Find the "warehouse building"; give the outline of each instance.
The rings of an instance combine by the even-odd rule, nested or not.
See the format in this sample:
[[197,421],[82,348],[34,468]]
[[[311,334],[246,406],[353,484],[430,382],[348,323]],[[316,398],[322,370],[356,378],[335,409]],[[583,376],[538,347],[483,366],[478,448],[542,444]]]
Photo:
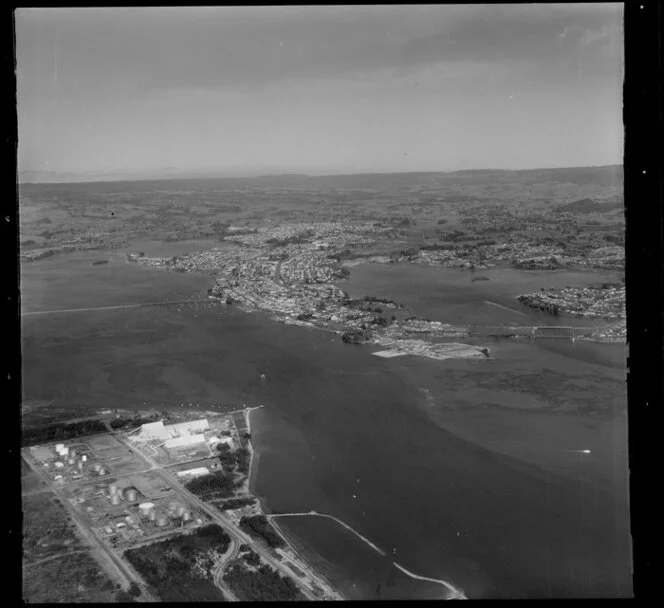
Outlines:
[[162,421],[152,423],[142,424],[138,437],[144,440],[156,439],[165,441],[185,436],[201,434],[210,428],[207,419],[199,419],[165,426]]
[[166,440],[163,446],[167,449],[171,449],[191,446],[194,445],[205,442],[205,438],[203,434],[189,435],[188,434]]
[[186,470],[178,472],[177,476],[181,478],[186,477],[198,477],[204,475],[208,475],[210,472],[207,467],[199,467],[195,468]]

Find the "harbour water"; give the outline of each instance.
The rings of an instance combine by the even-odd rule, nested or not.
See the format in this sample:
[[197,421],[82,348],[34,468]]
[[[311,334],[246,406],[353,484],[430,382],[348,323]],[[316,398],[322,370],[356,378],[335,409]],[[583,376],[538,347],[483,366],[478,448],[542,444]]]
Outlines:
[[[612,597],[630,594],[630,560],[627,491],[625,388],[622,346],[567,343],[563,341],[495,342],[490,360],[437,361],[408,357],[385,359],[369,356],[374,347],[345,345],[335,335],[275,323],[260,313],[247,314],[219,305],[189,305],[76,314],[70,318],[42,316],[24,318],[24,398],[79,408],[154,405],[166,407],[194,401],[207,409],[228,401],[267,404],[252,414],[252,435],[261,459],[254,486],[272,512],[323,512],[338,517],[389,554],[395,551],[402,566],[420,575],[448,580],[471,597]],[[205,293],[205,278],[131,267],[82,265],[77,273],[49,272],[49,260],[25,265],[25,294],[40,294],[40,302],[24,298],[24,306],[61,308],[99,305],[105,294],[116,304],[136,286],[147,297]],[[346,552],[331,546],[340,539],[311,530],[314,524],[293,522],[287,533],[308,552],[332,563],[336,578],[353,579],[359,597],[395,597],[413,592],[412,584],[366,559],[366,572],[348,542]],[[412,293],[428,298],[426,288],[411,281],[408,288],[391,279],[395,288],[410,295],[413,311],[432,317]],[[480,297],[509,305],[508,298],[498,290]],[[502,315],[501,308],[488,306],[481,315]],[[73,279],[86,282],[87,290],[71,289]],[[534,291],[540,286],[535,275],[531,284],[518,287]],[[449,278],[447,291],[454,294],[454,280]],[[369,284],[356,289],[374,294]]]

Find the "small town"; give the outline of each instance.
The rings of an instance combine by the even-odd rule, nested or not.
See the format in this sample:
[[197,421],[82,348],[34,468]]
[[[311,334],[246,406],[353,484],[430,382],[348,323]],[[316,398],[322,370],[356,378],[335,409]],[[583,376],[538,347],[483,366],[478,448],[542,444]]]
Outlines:
[[[356,343],[368,342],[409,354],[435,358],[484,356],[477,348],[469,346],[463,349],[441,344],[435,345],[419,340],[413,341],[407,337],[413,332],[434,334],[440,337],[455,337],[467,335],[467,331],[417,319],[403,307],[394,302],[354,300],[332,282],[344,279],[348,272],[333,252],[359,244],[370,244],[375,241],[376,227],[368,225],[357,225],[354,232],[339,222],[315,225],[294,225],[280,227],[273,232],[265,231],[237,236],[246,246],[253,242],[254,247],[204,252],[175,259],[132,257],[133,261],[152,266],[163,266],[175,271],[199,271],[216,272],[216,281],[209,296],[229,305],[235,304],[268,312],[282,322],[326,329],[342,335],[346,341]],[[292,242],[277,247],[264,244],[272,242]],[[309,244],[305,239],[317,239]]]
[[[509,239],[501,244],[450,246],[425,246],[391,254],[371,253],[373,247],[392,233],[395,228],[374,223],[321,222],[285,224],[260,228],[234,227],[223,240],[238,244],[170,258],[153,258],[132,254],[127,255],[130,261],[177,272],[204,272],[215,276],[215,282],[209,291],[209,297],[223,303],[266,312],[281,322],[334,331],[352,344],[369,342],[406,353],[439,358],[445,346],[420,341],[414,344],[408,336],[415,331],[413,321],[422,324],[423,333],[445,338],[468,336],[468,329],[446,326],[444,330],[416,317],[404,307],[395,302],[375,301],[370,296],[354,301],[339,287],[349,275],[352,267],[360,263],[410,263],[476,270],[487,269],[504,262],[525,270],[550,270],[588,266],[605,269],[624,261],[624,250],[618,247],[599,247],[586,256],[564,255],[560,249],[519,238]],[[562,313],[586,318],[624,321],[624,289],[609,285],[606,289],[566,289],[557,294],[550,291],[517,298],[522,304],[557,314]],[[481,348],[469,347],[465,349],[447,349],[457,357],[483,356]],[[593,333],[593,339],[615,340],[621,331]],[[362,247],[370,254],[362,254]]]

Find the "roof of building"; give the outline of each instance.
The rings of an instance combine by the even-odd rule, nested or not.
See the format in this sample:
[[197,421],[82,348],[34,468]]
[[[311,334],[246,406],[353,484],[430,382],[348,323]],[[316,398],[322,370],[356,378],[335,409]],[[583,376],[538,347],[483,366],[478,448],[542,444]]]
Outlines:
[[178,472],[177,475],[180,477],[192,475],[200,475],[209,474],[209,469],[206,467],[199,467],[190,469]]

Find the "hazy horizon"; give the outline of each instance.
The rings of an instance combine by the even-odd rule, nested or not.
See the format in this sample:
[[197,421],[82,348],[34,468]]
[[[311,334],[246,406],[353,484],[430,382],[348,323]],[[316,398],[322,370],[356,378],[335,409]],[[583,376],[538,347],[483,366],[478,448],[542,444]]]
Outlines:
[[578,5],[388,6],[17,9],[16,34],[19,147],[19,176],[37,181],[62,177],[87,181],[99,177],[166,178],[186,174],[226,177],[249,177],[290,173],[316,175],[564,168],[622,164],[622,6],[618,4]]
[[[311,178],[322,177],[375,175],[424,174],[470,172],[488,172],[497,171],[504,172],[545,171],[585,169],[598,169],[616,167],[623,167],[622,162],[612,164],[559,167],[536,167],[525,169],[504,169],[492,167],[483,167],[453,170],[427,171],[391,171],[387,170],[366,172],[359,171],[310,173],[306,172],[256,172],[222,174],[215,172],[156,172],[152,173],[142,172],[132,173],[128,172],[84,174],[64,173],[41,174],[37,175],[28,172],[19,174],[18,184],[41,184],[46,185],[51,184],[154,181],[185,180],[244,179],[248,180],[266,177],[295,176],[302,176]],[[52,177],[57,181],[48,181],[46,177]]]

